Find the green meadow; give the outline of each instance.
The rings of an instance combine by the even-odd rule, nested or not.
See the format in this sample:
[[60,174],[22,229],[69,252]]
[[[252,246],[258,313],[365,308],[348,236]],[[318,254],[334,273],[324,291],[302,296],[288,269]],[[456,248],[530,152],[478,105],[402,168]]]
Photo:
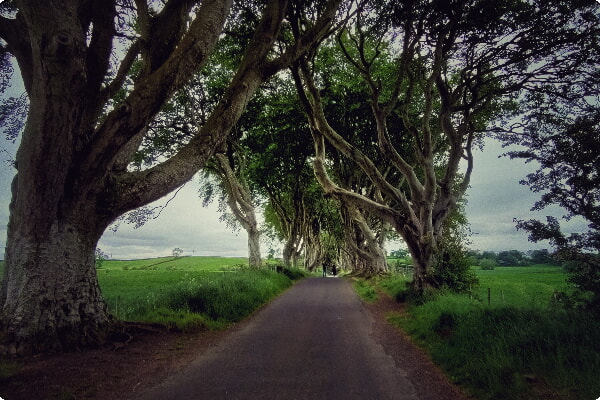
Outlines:
[[[394,313],[388,317],[392,323],[402,328],[430,353],[434,361],[443,368],[451,379],[465,388],[478,399],[597,399],[600,395],[600,322],[581,310],[567,310],[561,304],[557,292],[568,291],[564,273],[560,267],[538,265],[527,267],[499,267],[490,271],[476,270],[481,285],[470,295],[446,293],[439,295],[420,305],[409,305],[407,313]],[[408,279],[398,274],[378,282],[379,286],[393,296],[402,299]]]
[[247,268],[247,258],[197,257],[170,258],[128,261],[105,261],[97,271],[99,282],[111,313],[119,320],[162,324],[170,328],[184,331],[207,328],[217,329],[239,320],[250,314],[262,305],[292,285],[293,280],[306,275],[286,269],[282,275],[269,269],[259,270]]
[[199,257],[167,257],[154,259],[123,261],[106,261],[96,270],[100,286],[110,312],[117,320],[158,324],[180,331],[189,331],[205,329],[219,329],[248,315],[292,285],[294,279],[306,276],[300,271],[285,269],[283,274],[274,272],[270,269],[259,270],[247,268],[247,258]]

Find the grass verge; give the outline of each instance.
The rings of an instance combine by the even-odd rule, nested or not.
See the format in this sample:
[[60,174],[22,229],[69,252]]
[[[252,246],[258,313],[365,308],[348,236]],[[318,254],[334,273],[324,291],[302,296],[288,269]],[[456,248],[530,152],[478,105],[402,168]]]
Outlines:
[[364,279],[360,278],[352,278],[354,288],[357,293],[363,301],[370,302],[375,302],[378,298],[377,291],[375,287],[375,282],[371,280],[368,281]]
[[113,264],[111,268],[98,270],[99,282],[110,311],[118,320],[160,324],[172,329],[182,331],[192,331],[202,329],[219,329],[248,315],[290,286],[296,280],[306,276],[302,271],[286,270],[282,273],[230,265],[232,260],[225,259],[225,268],[218,270],[213,260],[207,260],[211,264],[204,269],[200,264],[190,268],[190,264],[198,261],[182,259],[185,263],[184,267],[172,262],[160,264],[159,269],[148,269],[143,263]]
[[[466,388],[478,399],[596,399],[600,394],[600,381],[597,376],[600,369],[600,322],[581,311],[566,310],[552,301],[554,290],[564,289],[564,276],[558,268],[528,268],[532,269],[509,268],[498,271],[480,271],[481,295],[477,297],[446,293],[440,295],[421,305],[410,305],[407,313],[390,315],[388,320],[406,331],[430,353],[435,362],[443,368],[452,380]],[[406,284],[402,277],[393,276],[380,282],[380,286],[394,297],[402,299]]]

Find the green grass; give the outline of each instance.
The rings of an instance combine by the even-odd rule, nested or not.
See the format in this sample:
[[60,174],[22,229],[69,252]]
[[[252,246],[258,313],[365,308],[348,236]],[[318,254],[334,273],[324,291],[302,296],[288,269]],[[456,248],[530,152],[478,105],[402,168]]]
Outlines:
[[355,290],[361,298],[363,300],[369,302],[375,302],[378,298],[376,290],[374,286],[374,282],[368,282],[363,279],[353,279],[353,285]]
[[239,320],[248,315],[292,284],[292,278],[299,279],[306,275],[296,271],[289,271],[285,274],[278,274],[271,271],[250,269],[242,264],[247,260],[242,258],[197,257],[185,257],[127,261],[105,261],[97,273],[99,282],[110,312],[120,320],[140,322],[159,323],[178,330],[189,330],[207,327],[217,328]]
[[247,266],[248,261],[247,258],[204,257],[181,257],[177,258],[171,257],[164,257],[162,258],[118,261],[108,260],[103,262],[101,270],[131,270],[186,271],[203,272],[228,271],[244,265]]
[[488,301],[488,287],[490,290],[490,306],[509,306],[543,308],[547,308],[553,296],[556,291],[567,291],[566,276],[562,268],[538,265],[529,267],[497,267],[493,270],[476,270],[480,282],[479,289],[479,295],[482,300]]
[[[302,270],[285,269],[282,275],[269,270],[255,270],[247,268],[247,258],[201,257],[167,257],[155,259],[115,261],[107,259],[97,271],[98,280],[109,311],[118,320],[161,324],[169,328],[184,331],[203,329],[217,329],[239,320],[248,315],[290,286],[294,280],[307,276]],[[0,273],[3,272],[3,262],[0,262]]]
[[[564,310],[552,300],[555,290],[566,290],[565,275],[560,268],[546,266],[497,268],[492,271],[477,271],[480,281],[479,296],[444,294],[420,306],[410,306],[408,314],[390,315],[390,321],[400,326],[429,351],[434,361],[440,365],[454,381],[464,386],[479,399],[529,399],[542,398],[565,399],[596,399],[600,394],[600,381],[597,376],[600,369],[600,323],[583,312]],[[406,281],[401,277],[396,276],[382,281],[381,286],[394,296],[404,290]],[[489,304],[486,296],[490,287],[491,298]]]

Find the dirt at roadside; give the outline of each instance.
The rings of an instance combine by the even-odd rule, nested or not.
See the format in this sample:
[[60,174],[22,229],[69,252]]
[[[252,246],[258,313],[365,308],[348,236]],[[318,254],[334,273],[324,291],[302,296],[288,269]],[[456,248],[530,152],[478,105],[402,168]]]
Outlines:
[[67,353],[38,355],[16,360],[20,365],[19,372],[8,379],[0,382],[0,396],[5,400],[56,399],[87,399],[112,400],[130,397],[146,385],[153,384],[189,363],[203,351],[216,343],[226,332],[215,332],[209,331],[192,334],[172,332],[153,326],[138,324],[128,324],[125,330],[127,343],[120,341],[111,341],[101,348]]

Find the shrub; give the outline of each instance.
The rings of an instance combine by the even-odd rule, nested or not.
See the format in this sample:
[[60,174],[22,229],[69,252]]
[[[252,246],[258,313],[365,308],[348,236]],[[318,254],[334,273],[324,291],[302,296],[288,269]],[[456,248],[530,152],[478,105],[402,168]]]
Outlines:
[[108,259],[108,255],[101,250],[100,248],[96,248],[95,253],[95,268],[97,269],[101,269],[104,262]]
[[281,272],[291,280],[293,281],[302,279],[307,277],[309,275],[308,274],[305,270],[297,268],[284,267]]
[[438,288],[445,289],[458,293],[463,292],[469,292],[478,286],[478,278],[472,270],[468,259],[463,249],[458,246],[453,248],[447,248],[443,250],[441,255],[434,264],[433,276]]
[[494,270],[497,265],[496,261],[493,259],[489,259],[485,258],[487,259],[481,259],[479,263],[480,268],[483,270]]

